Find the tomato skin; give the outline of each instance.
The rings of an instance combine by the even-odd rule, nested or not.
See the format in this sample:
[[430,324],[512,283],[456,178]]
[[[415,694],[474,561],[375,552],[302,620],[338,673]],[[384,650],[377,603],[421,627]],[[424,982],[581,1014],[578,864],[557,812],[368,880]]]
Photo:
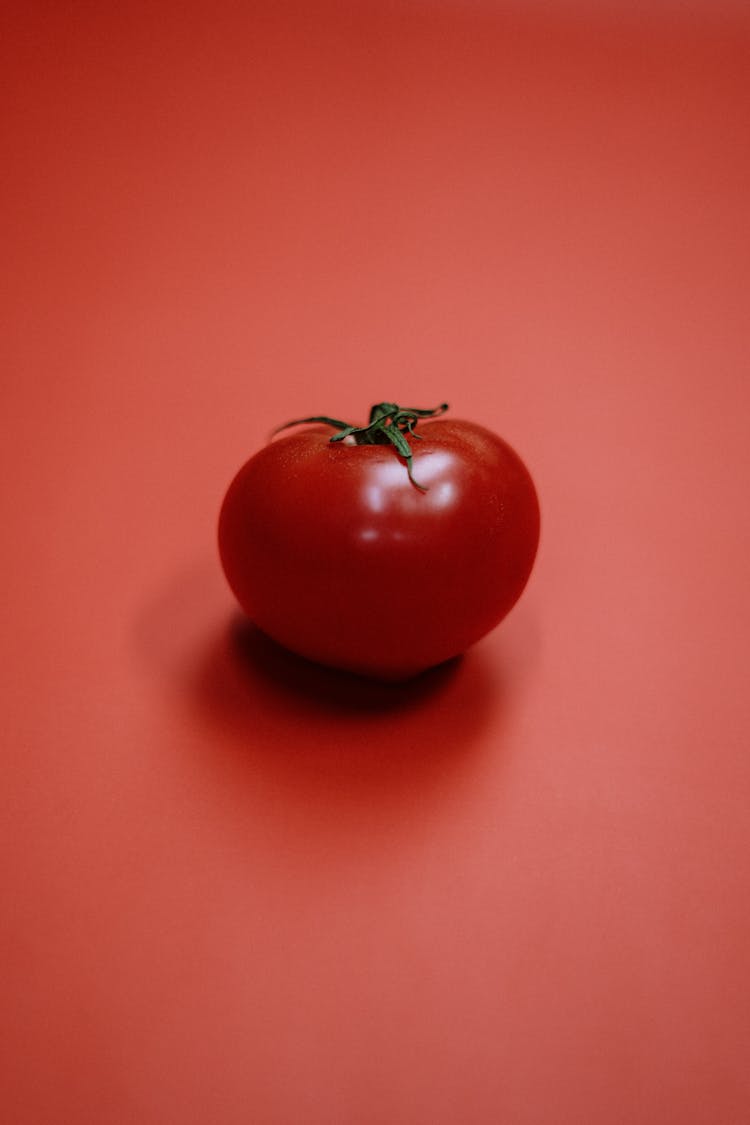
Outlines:
[[219,518],[219,550],[226,577],[244,612],[268,635],[292,651],[320,663],[384,679],[405,679],[463,652],[500,622],[519,598],[531,572],[539,541],[540,517],[536,491],[528,471],[514,450],[492,432],[472,422],[442,419],[419,424],[420,441],[409,437],[415,480],[428,489],[422,493],[409,479],[405,462],[390,445],[332,444],[330,428],[315,426],[276,439],[249,459],[227,490]]

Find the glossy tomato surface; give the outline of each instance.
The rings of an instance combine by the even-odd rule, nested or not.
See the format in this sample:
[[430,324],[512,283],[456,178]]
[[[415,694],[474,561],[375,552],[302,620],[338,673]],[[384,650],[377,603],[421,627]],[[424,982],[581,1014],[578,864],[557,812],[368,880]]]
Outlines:
[[274,440],[246,463],[228,489],[219,518],[219,548],[226,577],[244,611],[262,630],[290,650],[321,663],[379,677],[406,678],[461,653],[499,623],[518,599],[529,577],[539,543],[539,502],[530,474],[516,453],[500,438],[482,426],[465,421],[440,419],[419,425],[420,440],[410,437],[414,477],[425,490],[410,481],[405,460],[389,445],[332,444],[330,429],[317,425]]

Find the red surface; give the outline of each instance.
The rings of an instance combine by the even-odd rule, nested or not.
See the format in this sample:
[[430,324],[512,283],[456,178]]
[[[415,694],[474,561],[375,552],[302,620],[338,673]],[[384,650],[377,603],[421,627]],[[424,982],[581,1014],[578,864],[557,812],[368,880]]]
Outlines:
[[[633,12],[552,9],[522,18],[491,5],[399,4],[169,10],[168,6],[20,5],[0,38],[4,87],[2,469],[2,1118],[13,1125],[246,1125],[541,1125],[586,1122],[739,1125],[750,1118],[748,995],[748,369],[750,30],[727,8],[656,6],[647,25]],[[528,462],[542,499],[543,539],[534,575],[518,607],[455,671],[406,690],[358,686],[285,659],[236,627],[213,541],[219,503],[231,476],[273,425],[315,411],[353,416],[382,399],[440,402],[501,432]]]

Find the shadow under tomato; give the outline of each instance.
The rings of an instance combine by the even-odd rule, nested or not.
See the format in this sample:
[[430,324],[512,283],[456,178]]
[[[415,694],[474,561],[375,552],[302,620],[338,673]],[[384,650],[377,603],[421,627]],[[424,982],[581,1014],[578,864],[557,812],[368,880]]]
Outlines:
[[203,805],[212,791],[222,814],[287,825],[300,818],[300,839],[320,838],[342,830],[352,838],[409,822],[415,810],[436,812],[459,793],[463,785],[482,784],[478,761],[495,762],[504,749],[502,737],[516,675],[513,644],[499,653],[478,649],[403,683],[379,682],[311,663],[281,648],[238,613],[227,614],[227,594],[214,567],[204,563],[176,574],[143,605],[134,622],[133,639],[137,653],[162,702],[169,752],[176,752],[186,770],[185,779]]
[[[402,683],[380,682],[315,664],[284,650],[244,618],[235,616],[210,643],[199,666],[193,694],[205,720],[222,735],[217,748],[230,771],[247,766],[256,770],[262,757],[262,772],[274,774],[276,782],[293,789],[322,787],[329,798],[333,792],[356,791],[371,801],[391,785],[424,783],[467,765],[467,748],[476,744],[491,715],[495,724],[502,720],[504,692],[502,676],[491,671],[477,653],[469,653]],[[233,768],[225,761],[228,751],[234,759]]]

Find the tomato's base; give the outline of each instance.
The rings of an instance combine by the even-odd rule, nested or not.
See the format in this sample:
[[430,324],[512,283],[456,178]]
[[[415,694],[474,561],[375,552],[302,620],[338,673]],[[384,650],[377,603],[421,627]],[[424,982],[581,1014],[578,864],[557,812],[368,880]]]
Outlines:
[[431,666],[413,668],[370,668],[354,663],[333,663],[320,660],[294,650],[276,640],[245,615],[238,615],[232,630],[232,644],[245,661],[256,670],[304,690],[324,689],[331,687],[334,679],[341,688],[343,696],[347,690],[369,685],[395,689],[402,688],[428,689],[454,674],[463,659],[463,653]]

